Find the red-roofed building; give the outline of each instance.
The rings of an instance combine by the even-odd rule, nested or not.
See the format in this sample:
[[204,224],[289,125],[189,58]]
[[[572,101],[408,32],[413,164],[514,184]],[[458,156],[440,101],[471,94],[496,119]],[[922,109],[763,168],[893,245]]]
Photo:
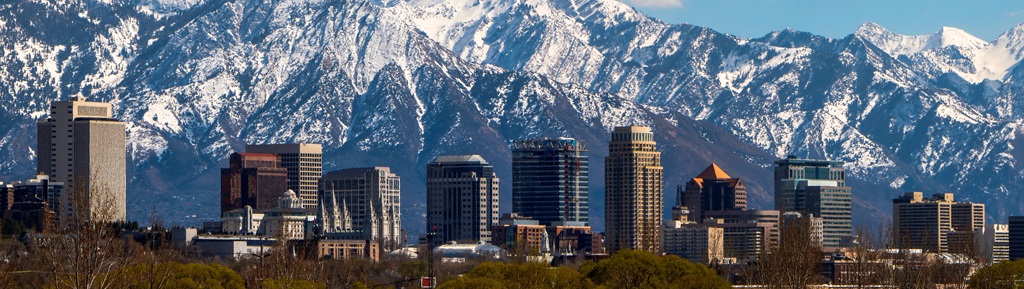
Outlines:
[[698,223],[703,221],[706,211],[745,210],[747,207],[747,195],[745,186],[740,178],[733,178],[729,175],[716,164],[712,164],[697,176],[686,183],[685,190],[679,192],[678,198],[680,206],[685,206],[690,211],[689,219]]

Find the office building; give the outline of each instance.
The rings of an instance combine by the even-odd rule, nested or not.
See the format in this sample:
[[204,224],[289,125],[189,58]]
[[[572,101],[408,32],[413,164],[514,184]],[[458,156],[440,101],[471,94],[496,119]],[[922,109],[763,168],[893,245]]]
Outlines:
[[380,242],[383,249],[392,250],[401,247],[404,243],[401,224],[400,178],[391,172],[389,167],[366,167],[364,168],[353,168],[334,171],[325,174],[321,181],[319,194],[322,202],[319,213],[324,233],[336,233],[345,235],[354,231],[359,231],[356,238]]
[[725,258],[734,258],[738,261],[743,262],[754,261],[763,253],[777,247],[780,241],[780,212],[773,210],[731,210],[727,211],[706,211],[706,218],[701,225],[713,227],[723,228],[723,250]]
[[823,219],[812,215],[806,215],[796,212],[784,212],[780,219],[780,235],[779,242],[784,243],[789,242],[787,238],[804,238],[814,245],[820,248],[823,247]]
[[560,138],[558,139],[537,139],[517,141],[513,143],[512,158],[512,211],[520,215],[530,217],[545,226],[562,225],[587,226],[589,221],[589,197],[588,188],[589,180],[588,169],[589,165],[585,143],[571,138]]
[[823,244],[827,247],[834,247],[847,246],[852,237],[852,189],[846,185],[843,162],[799,159],[794,156],[789,156],[785,159],[776,161],[774,188],[776,210],[784,212],[797,212],[821,217],[823,221]]
[[281,167],[280,156],[273,154],[267,154],[243,152],[231,154],[229,158],[229,168],[221,169],[221,213],[249,206],[258,211],[268,210],[276,206],[277,201],[288,188],[288,174],[286,169]]
[[435,246],[453,241],[465,243],[491,242],[491,229],[499,222],[499,179],[496,175],[493,167],[480,155],[457,155],[455,156],[439,156],[427,165],[427,232],[431,235],[429,242]]
[[[49,118],[37,122],[37,150],[38,172],[49,175],[51,181],[64,183],[66,187],[59,199],[61,209],[59,214],[61,222],[75,215],[88,220],[113,221],[125,221],[126,215],[126,124],[113,118],[113,109],[110,103],[95,102],[87,101],[85,97],[71,97],[68,101],[55,101],[50,104]],[[78,207],[85,210],[78,212]]]
[[708,265],[718,263],[725,258],[724,247],[724,230],[722,227],[710,226],[687,221],[687,216],[673,212],[677,219],[666,221],[663,233],[663,247],[666,254],[676,255],[694,262],[699,262]]
[[1011,261],[1024,260],[1024,216],[1010,216],[1008,224],[1009,258]]
[[613,130],[609,147],[609,154],[605,161],[605,189],[606,227],[605,244],[610,254],[622,249],[640,250],[661,253],[663,191],[663,168],[661,164],[661,153],[657,151],[653,133],[650,127],[631,126],[629,127],[618,127]]
[[687,182],[684,191],[680,191],[681,194],[677,195],[677,205],[686,207],[690,213],[689,219],[698,222],[704,220],[704,212],[709,211],[738,210],[747,210],[747,199],[746,188],[740,178],[732,178],[716,164],[712,164],[701,173]]
[[1009,224],[986,224],[985,226],[974,231],[975,242],[978,246],[977,250],[985,260],[985,264],[994,264],[1000,262],[1009,260]]
[[551,253],[552,249],[552,242],[551,237],[547,232],[547,227],[539,223],[540,222],[531,218],[512,213],[503,215],[497,225],[493,226],[491,230],[492,235],[491,244],[501,247],[512,254],[527,255],[536,255],[542,253]]
[[[936,253],[957,252],[964,250],[964,246],[973,246],[968,242],[974,239],[971,233],[984,225],[984,213],[984,205],[967,202],[956,202],[952,193],[935,194],[930,199],[925,199],[922,192],[907,192],[901,197],[893,199],[893,226],[895,233],[895,243],[902,248],[914,248]],[[954,232],[952,242],[950,242],[950,232]]]
[[281,167],[287,169],[288,181],[288,188],[296,192],[303,202],[303,207],[307,209],[316,209],[318,197],[317,195],[319,178],[322,176],[322,146],[319,144],[310,144],[300,143],[298,144],[281,144],[247,145],[246,152],[254,153],[275,154],[280,156]]
[[14,189],[13,184],[9,183],[0,182],[0,216],[7,212],[11,208],[14,203]]

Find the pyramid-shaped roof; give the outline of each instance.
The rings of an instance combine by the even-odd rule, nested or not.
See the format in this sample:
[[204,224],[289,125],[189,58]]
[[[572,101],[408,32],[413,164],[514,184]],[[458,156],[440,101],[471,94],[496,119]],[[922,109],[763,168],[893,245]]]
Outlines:
[[716,164],[713,163],[695,178],[699,178],[708,180],[715,179],[731,179],[731,176],[730,176]]

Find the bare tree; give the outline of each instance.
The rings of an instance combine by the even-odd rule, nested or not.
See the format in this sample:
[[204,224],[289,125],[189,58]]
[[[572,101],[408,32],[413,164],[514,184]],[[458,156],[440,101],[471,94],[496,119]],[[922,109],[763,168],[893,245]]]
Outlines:
[[117,220],[116,215],[115,198],[103,189],[94,187],[91,191],[86,191],[83,180],[77,180],[65,199],[69,203],[60,205],[71,209],[65,214],[61,214],[59,221],[50,231],[39,235],[35,241],[33,251],[40,256],[52,276],[51,283],[59,288],[118,288],[120,280],[129,276],[120,276],[119,267],[135,262],[134,258],[141,248],[131,240],[120,237],[113,220]]
[[810,285],[821,283],[822,279],[820,268],[822,257],[822,250],[819,244],[812,238],[811,218],[795,218],[781,223],[780,238],[780,243],[776,249],[762,253],[752,267],[751,281],[756,284],[763,285],[767,288],[805,288]]

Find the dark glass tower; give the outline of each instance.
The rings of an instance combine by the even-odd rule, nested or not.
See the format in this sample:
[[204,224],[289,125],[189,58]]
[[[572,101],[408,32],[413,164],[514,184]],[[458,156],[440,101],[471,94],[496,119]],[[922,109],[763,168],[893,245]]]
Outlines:
[[538,220],[543,225],[589,226],[588,169],[588,158],[585,154],[587,150],[584,142],[570,138],[546,139],[521,140],[513,143],[513,184],[512,188],[513,204],[513,212]]

